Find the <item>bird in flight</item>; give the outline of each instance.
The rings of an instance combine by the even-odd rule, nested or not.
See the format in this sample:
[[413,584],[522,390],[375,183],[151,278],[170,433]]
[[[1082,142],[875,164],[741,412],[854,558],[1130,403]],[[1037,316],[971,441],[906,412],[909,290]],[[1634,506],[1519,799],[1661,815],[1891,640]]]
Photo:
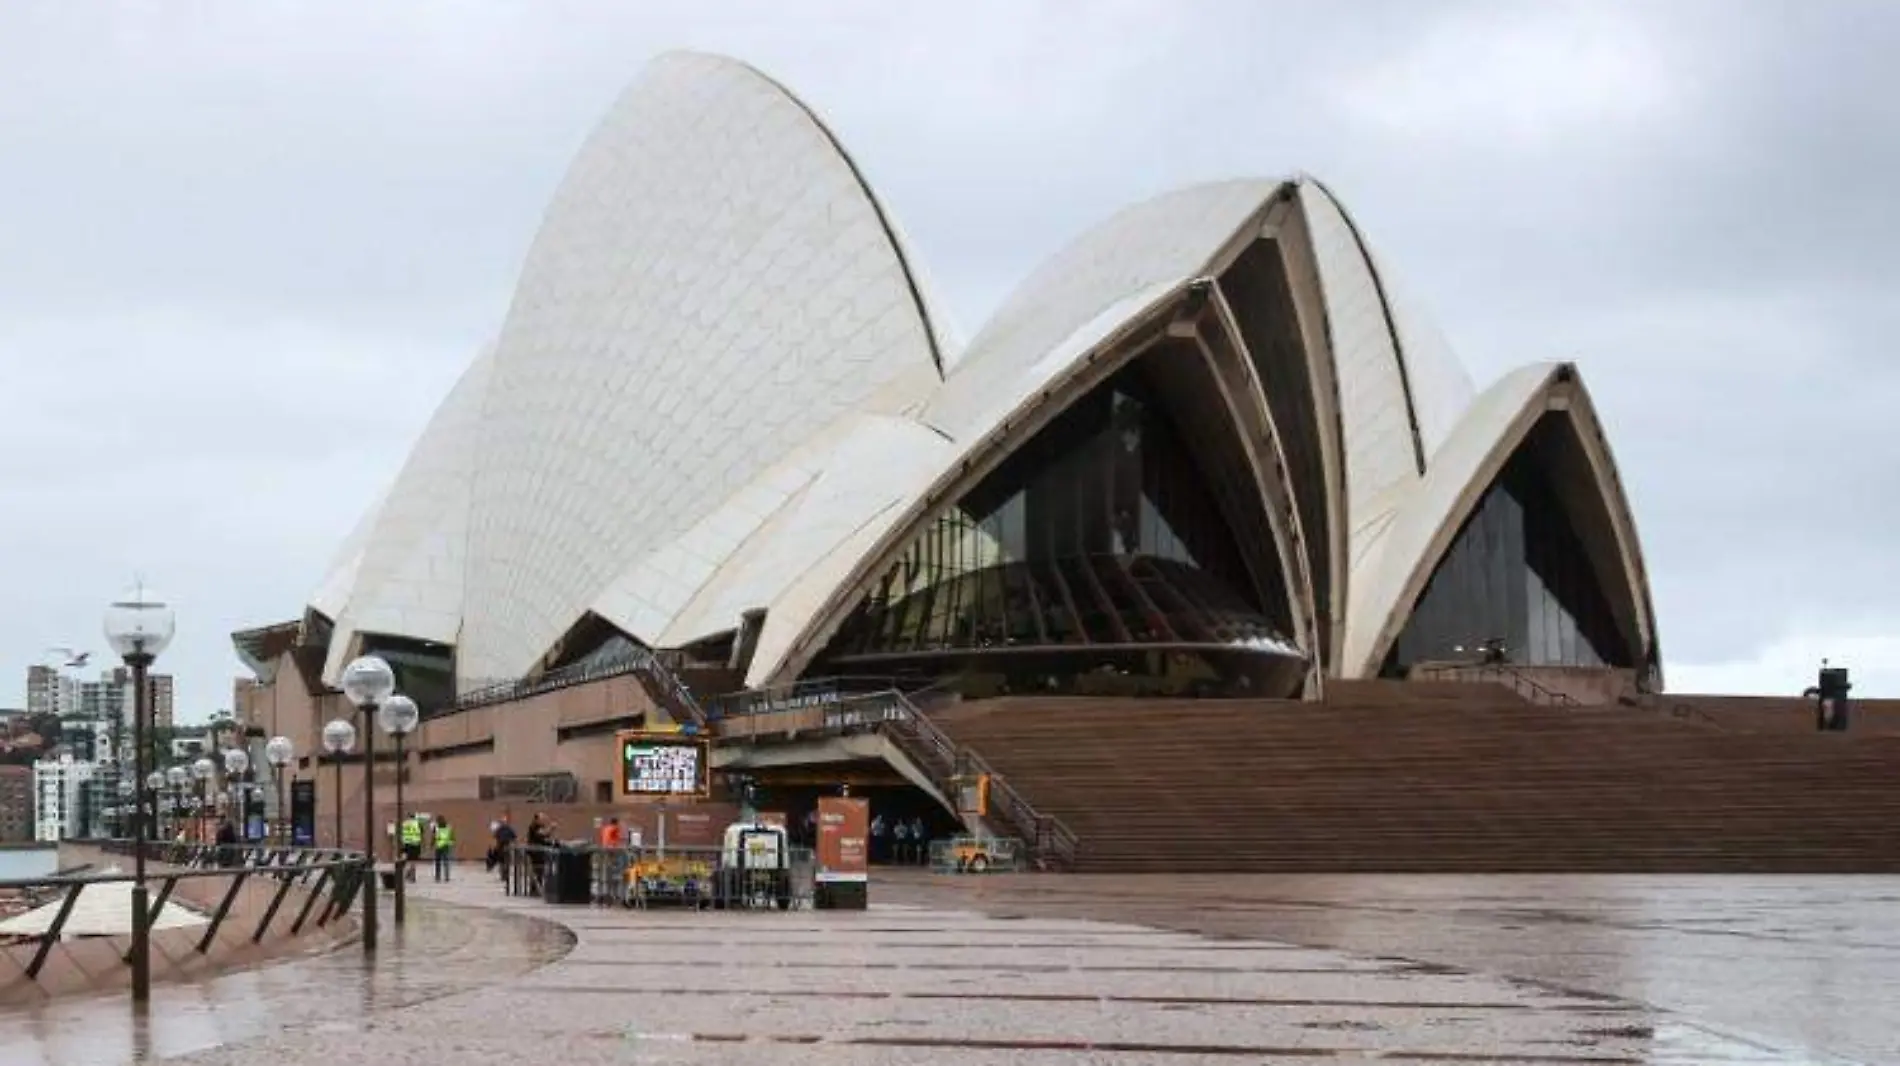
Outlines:
[[86,666],[90,657],[90,652],[77,651],[67,647],[53,647],[46,650],[52,653],[57,653],[65,659],[64,666],[68,668],[80,668]]

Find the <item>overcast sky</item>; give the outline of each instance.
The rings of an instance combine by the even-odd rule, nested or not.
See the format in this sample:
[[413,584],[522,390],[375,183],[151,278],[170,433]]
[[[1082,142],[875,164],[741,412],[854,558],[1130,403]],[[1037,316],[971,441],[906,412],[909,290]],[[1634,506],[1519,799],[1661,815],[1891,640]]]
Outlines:
[[180,714],[197,718],[230,702],[230,630],[295,617],[344,534],[389,477],[466,361],[497,328],[539,216],[581,140],[651,55],[677,46],[727,51],[779,77],[825,115],[904,224],[965,337],[1039,260],[1113,209],[1183,182],[1305,170],[1327,179],[1393,270],[1421,295],[1481,385],[1526,360],[1578,360],[1604,414],[1645,542],[1672,689],[1799,692],[1824,653],[1855,668],[1858,694],[1900,696],[1900,565],[1893,547],[1900,469],[1880,419],[1900,395],[1900,208],[1900,4],[1799,2],[1547,3],[986,2],[939,4],[458,2],[142,3],[6,0],[0,23],[0,706],[24,702],[24,670],[54,644],[102,650],[100,607],[138,572],[178,603],[181,633],[161,665],[179,675]]

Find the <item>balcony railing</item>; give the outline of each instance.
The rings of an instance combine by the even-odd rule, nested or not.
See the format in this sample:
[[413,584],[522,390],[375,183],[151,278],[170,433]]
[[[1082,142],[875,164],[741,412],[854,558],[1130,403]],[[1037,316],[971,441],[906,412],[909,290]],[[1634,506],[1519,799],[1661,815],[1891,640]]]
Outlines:
[[591,682],[627,675],[639,675],[651,694],[670,711],[696,725],[705,725],[706,714],[694,696],[659,656],[649,649],[633,646],[618,654],[598,659],[589,659],[533,677],[493,682],[475,687],[458,697],[454,702],[433,710],[424,717],[437,717],[519,700]]

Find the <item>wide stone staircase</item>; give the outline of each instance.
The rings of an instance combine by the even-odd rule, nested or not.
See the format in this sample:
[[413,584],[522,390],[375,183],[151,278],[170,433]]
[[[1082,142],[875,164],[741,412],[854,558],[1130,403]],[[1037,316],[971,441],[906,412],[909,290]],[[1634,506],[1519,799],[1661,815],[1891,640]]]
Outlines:
[[1537,705],[1493,684],[1335,684],[1325,702],[1004,698],[933,709],[929,717],[959,745],[975,751],[1038,810],[1061,820],[1077,838],[1073,868],[1083,872],[1900,872],[1900,737],[1754,731],[1643,706],[1563,707]]

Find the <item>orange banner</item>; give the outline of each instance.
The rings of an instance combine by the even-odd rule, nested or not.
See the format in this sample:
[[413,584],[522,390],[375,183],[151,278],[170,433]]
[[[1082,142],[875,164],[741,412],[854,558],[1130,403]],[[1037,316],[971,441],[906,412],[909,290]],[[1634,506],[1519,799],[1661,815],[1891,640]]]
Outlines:
[[816,879],[819,883],[868,882],[868,802],[865,798],[847,797],[821,797],[818,801],[818,867]]

